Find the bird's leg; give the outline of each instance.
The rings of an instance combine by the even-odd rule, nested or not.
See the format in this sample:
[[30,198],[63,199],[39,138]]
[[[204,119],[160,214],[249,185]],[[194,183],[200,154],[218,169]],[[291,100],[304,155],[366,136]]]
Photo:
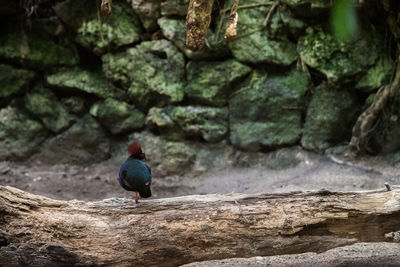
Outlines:
[[136,204],[140,202],[138,200],[139,198],[138,192],[135,192],[136,194],[135,202]]

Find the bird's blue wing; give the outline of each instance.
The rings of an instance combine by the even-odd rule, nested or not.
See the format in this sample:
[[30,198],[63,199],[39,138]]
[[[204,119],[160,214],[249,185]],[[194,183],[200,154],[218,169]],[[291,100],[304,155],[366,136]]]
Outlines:
[[144,164],[148,170],[149,172],[149,180],[151,183],[151,177],[152,179],[151,174],[151,169],[145,162]]
[[125,190],[130,191],[134,191],[130,187],[127,181],[127,173],[126,166],[124,165],[122,165],[120,169],[119,175],[118,177],[118,181],[122,188],[123,187]]

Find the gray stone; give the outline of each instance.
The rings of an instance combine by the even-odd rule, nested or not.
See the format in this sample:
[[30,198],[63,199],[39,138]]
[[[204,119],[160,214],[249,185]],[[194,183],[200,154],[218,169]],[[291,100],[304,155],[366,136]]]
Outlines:
[[229,104],[230,112],[230,137],[231,143],[235,146],[245,150],[257,151],[264,147],[274,147],[284,145],[290,145],[294,144],[300,140],[302,128],[302,111],[305,105],[305,101],[304,97],[307,90],[307,79],[305,75],[294,70],[290,72],[282,75],[267,75],[267,73],[256,71],[243,83],[238,91],[232,96]]
[[184,93],[183,89],[184,85],[184,57],[168,40],[160,40],[158,41],[143,42],[134,48],[129,48],[124,52],[113,54],[107,54],[102,57],[104,70],[108,78],[126,90],[129,99],[138,107],[145,110],[151,106],[161,106],[170,103],[180,102],[183,98]]
[[97,12],[99,8],[97,1],[87,0],[82,0],[78,1],[72,0],[66,0],[62,1],[58,1],[53,7],[56,14],[60,19],[62,21],[72,29],[77,29],[86,21],[92,20],[97,18]]
[[100,123],[106,127],[112,134],[118,134],[142,128],[144,125],[144,119],[145,115],[133,106],[128,104],[124,102],[121,102],[111,98],[108,98],[103,101],[95,103],[90,110],[90,114],[98,119]]
[[44,141],[47,136],[47,132],[44,128],[41,123],[35,120],[20,109],[14,106],[8,106],[0,110],[0,160],[14,159],[23,159],[29,156],[38,150],[39,145]]
[[223,40],[223,36],[218,37],[210,28],[206,37],[206,43],[201,50],[195,52],[191,50],[186,48],[186,23],[184,19],[178,19],[162,17],[158,20],[158,24],[159,24],[162,31],[163,35],[182,51],[188,58],[197,60],[204,59],[211,59],[226,58],[230,54],[229,49],[226,42]]
[[28,85],[30,81],[34,78],[35,74],[34,72],[22,69],[17,69],[10,65],[0,64],[0,81],[1,87],[0,94],[0,98],[3,98],[19,92]]
[[184,137],[200,137],[206,141],[211,142],[217,142],[222,140],[226,137],[228,130],[228,108],[219,108],[195,106],[171,106],[164,108],[151,108],[145,122],[150,129],[155,129],[167,139],[175,140],[179,140]]
[[63,90],[69,92],[75,92],[77,91],[84,92],[95,95],[102,98],[112,97],[114,93],[113,89],[109,86],[105,76],[100,70],[92,70],[82,69],[78,67],[73,68],[67,68],[61,69],[57,72],[46,77],[46,80],[48,84],[56,89]]
[[301,142],[302,146],[307,149],[318,151],[322,151],[339,143],[345,141],[349,141],[351,136],[352,126],[361,110],[361,106],[356,95],[348,90],[340,90],[331,88],[326,84],[322,84],[316,88],[308,107]]
[[220,106],[227,104],[227,98],[233,90],[234,85],[250,73],[251,68],[236,61],[231,59],[221,62],[191,61],[187,66],[187,85],[185,89],[185,92],[189,99],[202,103],[211,105]]
[[82,115],[85,111],[86,109],[85,105],[85,101],[82,97],[74,96],[69,96],[61,99],[61,101],[68,111],[73,114]]
[[66,131],[46,141],[42,147],[39,157],[44,161],[51,164],[72,163],[86,164],[90,163],[99,162],[109,158],[110,142],[104,131],[98,122],[94,118],[89,115],[86,115],[79,120]]
[[25,106],[31,113],[36,115],[40,119],[47,129],[51,130],[53,132],[57,133],[67,128],[74,122],[75,118],[71,116],[63,105],[48,88],[41,88],[33,91],[25,95]]
[[138,14],[143,25],[148,32],[151,32],[157,29],[157,21],[158,19],[161,15],[161,2],[163,2],[164,1],[154,0],[128,0],[136,14]]

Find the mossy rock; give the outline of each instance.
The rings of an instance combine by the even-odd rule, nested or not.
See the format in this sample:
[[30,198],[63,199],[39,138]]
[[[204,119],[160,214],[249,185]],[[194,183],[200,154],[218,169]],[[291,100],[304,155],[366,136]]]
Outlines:
[[47,138],[47,132],[41,123],[35,120],[21,109],[14,106],[8,106],[0,110],[0,160],[13,160],[18,159],[20,160],[28,157],[38,150],[39,146]]
[[54,164],[69,163],[74,163],[85,164],[103,161],[109,158],[110,145],[110,141],[100,124],[90,115],[86,115],[80,119],[67,130],[64,132],[46,141],[43,145],[39,156],[45,162]]
[[26,65],[26,66],[37,69],[42,69],[54,66],[61,66],[65,65],[69,66],[77,64],[79,60],[79,57],[75,47],[70,43],[62,39],[55,39],[44,31],[40,31],[40,29],[23,30],[19,27],[5,25],[7,26],[2,26],[2,33],[0,36],[0,58],[17,63]]
[[25,95],[25,107],[33,114],[37,116],[41,120],[45,127],[53,132],[58,133],[67,128],[74,122],[75,118],[74,116],[70,115],[66,109],[53,93],[46,88],[39,88]]
[[31,71],[22,69],[17,69],[10,65],[0,64],[0,83],[2,87],[0,91],[0,98],[4,98],[19,92],[28,85],[31,80],[35,77],[35,73]]
[[349,141],[351,136],[352,127],[358,115],[361,111],[361,104],[356,94],[348,90],[339,90],[334,88],[330,88],[325,82],[316,88],[308,107],[301,142],[302,146],[307,149],[317,151],[321,151],[345,141]]
[[228,97],[233,90],[235,84],[251,72],[251,68],[233,59],[220,62],[204,61],[191,61],[187,66],[187,85],[185,88],[185,92],[189,99],[200,103],[217,106],[227,105]]
[[281,3],[291,8],[297,15],[305,17],[314,17],[330,11],[332,7],[332,1],[330,0],[281,0]]
[[157,131],[167,139],[174,140],[179,140],[186,137],[195,138],[201,138],[208,142],[217,142],[223,140],[226,136],[228,132],[228,108],[220,108],[196,106],[171,106],[164,108],[151,108],[145,122],[149,128]]
[[175,141],[169,141],[147,132],[142,132],[140,133],[135,133],[129,136],[130,141],[136,140],[140,142],[145,153],[148,159],[149,164],[152,168],[152,173],[161,176],[182,174],[192,169],[195,163],[198,150],[197,146],[193,142]]
[[96,95],[101,98],[113,97],[114,93],[113,88],[109,86],[106,78],[101,70],[92,70],[77,67],[73,68],[65,68],[61,69],[55,73],[47,76],[46,80],[48,84],[56,89],[59,89],[68,92],[83,92]]
[[287,73],[278,75],[268,74],[260,71],[256,71],[240,86],[238,91],[232,96],[229,103],[230,113],[230,141],[234,146],[245,150],[256,151],[266,148],[295,144],[300,140],[302,129],[302,112],[305,106],[305,96],[307,89],[307,76],[295,70],[293,70]]
[[355,81],[355,76],[359,76],[375,64],[380,56],[380,41],[376,34],[370,32],[362,31],[350,41],[343,42],[337,40],[331,35],[325,32],[308,28],[306,35],[299,40],[297,49],[302,60],[311,67],[316,69],[325,75],[330,83],[343,83]]
[[[235,58],[240,61],[254,64],[267,63],[281,65],[291,65],[298,57],[295,44],[288,39],[294,29],[305,27],[304,23],[290,15],[290,11],[288,11],[284,8],[279,9],[273,13],[267,26],[263,24],[273,1],[266,1],[262,5],[250,8],[238,9],[238,21],[237,28],[238,36],[236,39],[229,42],[229,47]],[[229,10],[232,5],[232,1],[227,1],[224,8]],[[256,0],[248,0],[245,4],[261,4]],[[228,14],[223,17],[226,26],[229,17]],[[284,15],[280,14],[284,11]],[[282,20],[283,16],[286,19]]]
[[161,2],[161,15],[164,16],[177,16],[186,17],[187,12],[190,0],[167,0]]
[[393,63],[387,55],[383,51],[381,56],[380,56],[375,65],[374,65],[367,70],[366,74],[363,75],[361,79],[360,78],[354,88],[366,92],[371,92],[389,83],[394,69]]
[[385,107],[378,122],[373,130],[370,134],[371,137],[368,144],[368,151],[375,153],[387,154],[392,153],[398,153],[400,150],[400,139],[398,138],[400,134],[400,91],[398,87],[393,101],[389,102]]
[[128,0],[128,2],[132,7],[135,12],[139,17],[143,25],[147,32],[152,32],[156,30],[157,28],[157,20],[160,18],[161,14],[161,4],[165,1],[155,0]]
[[104,71],[109,79],[126,90],[129,99],[138,107],[142,109],[147,109],[151,106],[162,106],[171,103],[179,102],[183,99],[184,91],[184,75],[185,71],[184,66],[184,56],[167,40],[159,40],[155,41],[143,42],[134,48],[129,48],[124,52],[113,54],[107,54],[102,57]]
[[83,115],[84,112],[85,114],[86,109],[86,105],[85,100],[83,97],[75,96],[66,96],[61,99],[61,101],[68,111],[73,114],[79,115]]
[[158,20],[158,24],[159,24],[162,31],[163,35],[182,51],[188,58],[197,60],[225,58],[229,56],[230,52],[226,42],[223,40],[223,36],[219,37],[209,28],[206,39],[206,43],[201,50],[195,52],[191,50],[186,48],[186,23],[184,19],[179,19],[163,17]]
[[[89,49],[99,56],[107,51],[116,49],[120,47],[138,42],[140,39],[139,35],[142,33],[142,30],[139,19],[127,2],[118,1],[114,1],[112,5],[112,15],[108,16],[97,16],[98,8],[94,1],[82,0],[80,1],[67,1],[69,6],[65,6],[65,2],[61,4],[57,5],[55,9],[61,20],[69,26],[76,34],[75,41],[85,47]],[[83,7],[85,13],[80,12]]]
[[124,133],[142,128],[144,125],[144,119],[145,115],[133,106],[128,104],[124,102],[121,102],[111,98],[108,98],[103,101],[98,102],[93,105],[90,110],[90,114],[98,119],[99,122],[103,125],[113,134],[117,134]]

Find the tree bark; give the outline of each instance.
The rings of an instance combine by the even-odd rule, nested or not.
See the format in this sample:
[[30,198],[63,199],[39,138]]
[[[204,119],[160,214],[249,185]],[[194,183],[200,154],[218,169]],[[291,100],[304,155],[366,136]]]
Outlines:
[[173,266],[198,261],[237,257],[263,256],[309,252],[321,252],[333,248],[358,242],[395,242],[396,233],[400,230],[400,189],[394,186],[389,190],[337,193],[327,191],[248,195],[240,194],[192,196],[165,199],[143,200],[136,206],[133,199],[108,199],[96,202],[70,201],[55,200],[35,195],[10,187],[0,186],[0,263],[10,266],[100,266]]

